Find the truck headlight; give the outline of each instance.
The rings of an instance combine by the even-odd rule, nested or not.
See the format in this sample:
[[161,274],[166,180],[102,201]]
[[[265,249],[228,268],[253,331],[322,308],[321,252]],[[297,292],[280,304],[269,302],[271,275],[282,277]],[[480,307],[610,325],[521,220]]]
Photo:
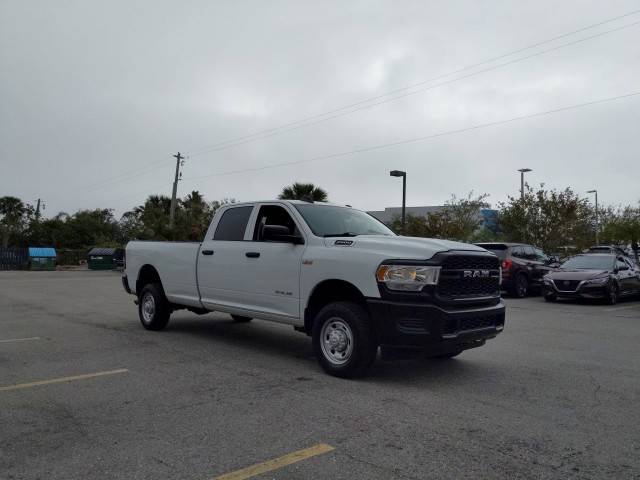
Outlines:
[[384,283],[390,290],[411,291],[420,291],[425,285],[437,285],[441,267],[437,266],[418,266],[396,265],[382,265],[377,269],[376,277],[378,281]]

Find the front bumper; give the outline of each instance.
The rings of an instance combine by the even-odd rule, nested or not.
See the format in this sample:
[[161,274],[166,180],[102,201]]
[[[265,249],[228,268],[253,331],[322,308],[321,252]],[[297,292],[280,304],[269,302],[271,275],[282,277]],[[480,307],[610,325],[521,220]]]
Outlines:
[[503,330],[505,319],[505,306],[501,299],[494,305],[459,308],[449,308],[431,304],[393,301],[378,299],[368,299],[367,304],[374,323],[380,345],[385,346],[414,347],[426,347],[430,349],[444,352],[467,349],[482,344],[486,340],[494,337]]
[[555,283],[544,283],[544,295],[554,295],[563,298],[571,298],[598,299],[605,298],[607,295],[608,284],[592,284],[585,282],[580,282],[575,290],[570,291],[558,289]]

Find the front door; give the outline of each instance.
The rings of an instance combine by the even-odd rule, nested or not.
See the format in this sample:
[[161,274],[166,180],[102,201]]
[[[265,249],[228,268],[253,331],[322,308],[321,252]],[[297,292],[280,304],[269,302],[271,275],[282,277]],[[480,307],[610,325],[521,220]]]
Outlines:
[[265,225],[276,225],[288,227],[290,235],[304,236],[286,206],[277,204],[262,204],[259,208],[254,224],[250,242],[245,242],[245,270],[249,280],[246,285],[252,289],[247,294],[253,296],[258,309],[268,315],[273,315],[273,319],[295,324],[299,323],[300,313],[300,272],[302,256],[306,246],[285,242],[264,241],[262,232]]

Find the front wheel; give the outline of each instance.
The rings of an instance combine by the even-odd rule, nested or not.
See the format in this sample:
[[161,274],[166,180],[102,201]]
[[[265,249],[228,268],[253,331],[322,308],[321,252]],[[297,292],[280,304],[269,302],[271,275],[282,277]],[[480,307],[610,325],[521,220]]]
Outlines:
[[139,318],[144,328],[149,330],[158,331],[165,328],[169,321],[171,311],[170,306],[164,295],[162,287],[158,282],[144,286],[139,295],[138,302]]
[[614,305],[617,303],[618,299],[618,288],[616,284],[612,282],[609,286],[607,290],[606,302],[610,305]]
[[450,359],[456,357],[461,354],[464,350],[457,350],[459,351],[455,351],[443,354],[437,355],[433,358],[441,360],[445,360]]
[[312,339],[315,354],[322,368],[328,373],[334,376],[348,378],[363,375],[375,360],[378,346],[371,326],[369,314],[358,304],[351,302],[334,302],[321,309],[314,319]]
[[557,299],[557,295],[553,293],[545,293],[544,296],[544,300],[548,302],[555,302]]

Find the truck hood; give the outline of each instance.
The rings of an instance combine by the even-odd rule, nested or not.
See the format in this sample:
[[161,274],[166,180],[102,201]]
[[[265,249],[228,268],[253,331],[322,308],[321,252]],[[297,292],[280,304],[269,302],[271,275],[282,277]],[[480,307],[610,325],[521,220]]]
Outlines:
[[470,244],[445,240],[416,237],[376,235],[361,235],[354,237],[332,237],[324,239],[326,247],[335,248],[350,248],[369,251],[383,256],[390,259],[420,259],[425,260],[430,258],[437,253],[452,250],[461,250],[479,252],[487,252],[483,248]]

